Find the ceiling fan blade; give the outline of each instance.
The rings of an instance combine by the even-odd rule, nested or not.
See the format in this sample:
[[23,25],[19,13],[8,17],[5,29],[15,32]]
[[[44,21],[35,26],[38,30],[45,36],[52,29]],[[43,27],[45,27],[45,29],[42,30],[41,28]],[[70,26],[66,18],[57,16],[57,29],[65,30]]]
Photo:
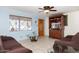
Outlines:
[[56,10],[49,10],[52,11],[58,11]]
[[40,11],[38,12],[42,12],[44,11]]
[[54,8],[54,6],[49,7],[52,8]]
[[44,10],[43,8],[39,8],[39,9]]

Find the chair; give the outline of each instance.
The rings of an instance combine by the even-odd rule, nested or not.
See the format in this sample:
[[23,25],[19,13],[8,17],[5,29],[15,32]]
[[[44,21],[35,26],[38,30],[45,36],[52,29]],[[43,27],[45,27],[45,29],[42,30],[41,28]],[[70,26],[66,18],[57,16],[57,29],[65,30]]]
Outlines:
[[58,40],[56,40],[53,47],[55,52],[64,52],[65,49],[68,49],[68,46],[72,47],[75,51],[78,51],[79,49],[79,33],[76,33],[78,34],[71,36],[73,35],[66,36],[65,38]]
[[4,53],[2,52],[9,53],[32,53],[32,50],[29,49],[24,47],[19,43],[12,37],[8,36],[0,36],[0,52]]

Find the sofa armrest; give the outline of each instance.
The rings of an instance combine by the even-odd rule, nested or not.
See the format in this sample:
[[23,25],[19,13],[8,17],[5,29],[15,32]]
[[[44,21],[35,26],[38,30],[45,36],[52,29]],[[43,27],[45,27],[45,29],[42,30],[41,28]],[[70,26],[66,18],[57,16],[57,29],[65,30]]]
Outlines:
[[68,35],[60,40],[65,41],[71,41],[73,36],[75,35]]
[[32,53],[32,50],[26,48],[20,47],[21,48],[17,48],[12,50],[7,51],[7,53]]
[[9,51],[10,50],[0,50],[0,53],[5,53]]

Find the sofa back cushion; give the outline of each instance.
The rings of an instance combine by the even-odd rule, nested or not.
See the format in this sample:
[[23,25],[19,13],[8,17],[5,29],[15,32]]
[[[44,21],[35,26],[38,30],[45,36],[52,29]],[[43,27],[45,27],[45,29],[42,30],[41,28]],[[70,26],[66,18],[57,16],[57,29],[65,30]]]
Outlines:
[[5,50],[13,49],[20,46],[22,45],[18,43],[13,37],[3,36],[2,35],[2,40],[3,46]]
[[79,44],[79,33],[78,33],[72,37],[72,41],[77,43],[78,42]]
[[73,38],[72,36],[71,46],[76,49],[79,49],[79,33],[77,33]]

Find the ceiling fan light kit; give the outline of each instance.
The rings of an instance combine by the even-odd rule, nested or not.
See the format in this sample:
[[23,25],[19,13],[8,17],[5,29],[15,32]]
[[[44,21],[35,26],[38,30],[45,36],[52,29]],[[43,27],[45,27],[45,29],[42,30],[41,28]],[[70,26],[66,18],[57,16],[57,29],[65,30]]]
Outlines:
[[49,10],[46,10],[43,12],[48,13],[49,13]]

